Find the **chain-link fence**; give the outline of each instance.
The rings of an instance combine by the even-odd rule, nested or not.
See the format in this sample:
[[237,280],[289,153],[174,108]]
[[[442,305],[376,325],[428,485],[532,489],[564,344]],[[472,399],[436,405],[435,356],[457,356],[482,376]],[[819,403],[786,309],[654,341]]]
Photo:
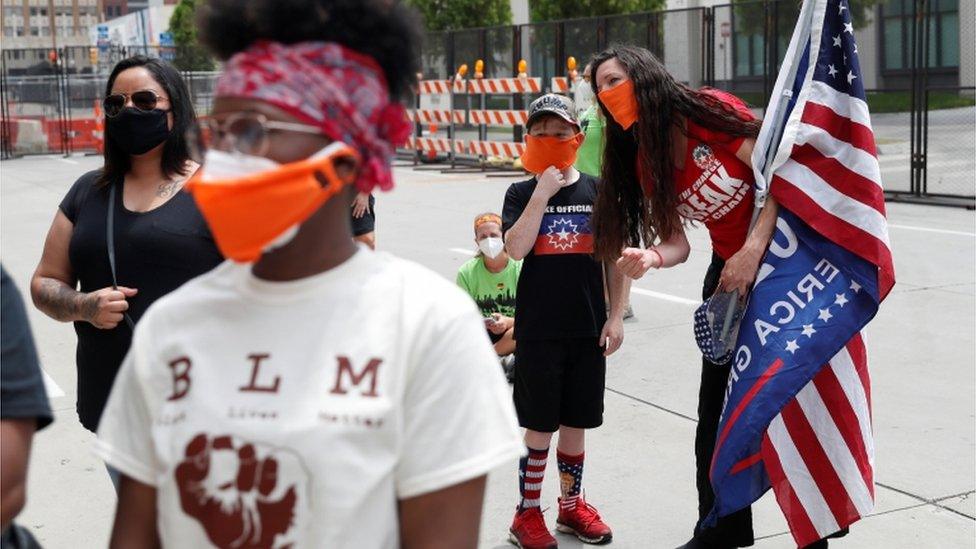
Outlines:
[[[544,91],[549,91],[551,79],[568,75],[567,58],[575,57],[580,71],[591,56],[614,43],[646,47],[659,57],[676,79],[692,87],[708,85],[733,92],[747,102],[761,117],[796,23],[799,2],[792,0],[755,0],[695,8],[506,26],[428,33],[421,54],[423,80],[451,79],[465,63],[472,78],[476,61],[483,61],[483,78],[511,78],[519,72],[519,61],[526,61],[528,75],[540,78]],[[857,15],[855,32],[886,190],[898,197],[951,196],[971,200],[976,193],[973,180],[976,138],[973,84],[975,15],[972,0],[887,0]],[[50,50],[5,50],[2,57],[2,146],[4,155],[97,150],[95,104],[102,97],[107,74],[118,60],[136,53],[162,57],[182,66],[198,115],[211,109],[215,63],[196,50],[169,48],[63,48],[54,57]],[[462,94],[426,97],[424,108],[450,110],[523,109],[532,95],[488,94],[474,96]],[[521,127],[481,127],[469,124],[469,117],[453,128],[452,139],[521,140]]]

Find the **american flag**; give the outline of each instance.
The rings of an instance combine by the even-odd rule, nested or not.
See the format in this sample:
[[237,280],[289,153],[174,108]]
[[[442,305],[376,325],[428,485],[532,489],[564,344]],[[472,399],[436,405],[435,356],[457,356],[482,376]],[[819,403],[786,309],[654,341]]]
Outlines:
[[862,331],[895,283],[880,175],[848,0],[805,0],[752,157],[760,189],[765,183],[780,206],[777,232],[763,263],[742,324],[711,470],[716,499],[711,520],[747,506],[772,487],[798,546],[808,545],[848,526],[874,509],[874,454],[866,348]]

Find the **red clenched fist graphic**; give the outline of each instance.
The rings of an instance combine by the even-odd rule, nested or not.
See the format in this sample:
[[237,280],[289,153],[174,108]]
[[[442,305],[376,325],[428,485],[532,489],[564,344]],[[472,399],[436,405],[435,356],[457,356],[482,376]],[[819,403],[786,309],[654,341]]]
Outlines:
[[296,504],[303,479],[291,478],[301,467],[288,467],[288,474],[281,471],[283,465],[292,465],[298,460],[292,454],[224,436],[209,437],[205,434],[197,434],[186,446],[184,460],[174,469],[182,510],[197,520],[203,527],[210,541],[219,548],[269,548],[283,546],[286,535],[295,522]]

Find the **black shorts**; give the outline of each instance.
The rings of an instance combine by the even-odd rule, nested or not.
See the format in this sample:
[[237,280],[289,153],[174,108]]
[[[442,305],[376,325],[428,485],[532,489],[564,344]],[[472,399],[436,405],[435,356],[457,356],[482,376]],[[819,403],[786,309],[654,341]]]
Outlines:
[[352,222],[353,236],[358,237],[375,231],[375,199],[373,195],[369,195],[369,209],[362,217],[358,218],[355,217],[350,214]]
[[548,340],[518,340],[515,353],[516,365],[514,387],[514,401],[520,425],[525,428],[541,432],[556,432],[560,425],[577,428],[594,428],[600,426],[603,420],[606,359],[596,337]]

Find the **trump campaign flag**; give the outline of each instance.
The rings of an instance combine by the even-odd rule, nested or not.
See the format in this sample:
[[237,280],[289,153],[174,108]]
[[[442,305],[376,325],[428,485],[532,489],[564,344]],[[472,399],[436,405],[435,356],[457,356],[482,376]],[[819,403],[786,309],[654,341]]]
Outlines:
[[866,346],[861,332],[895,283],[879,169],[847,0],[805,0],[754,151],[753,162],[757,175],[757,204],[762,204],[764,185],[779,205],[776,231],[762,263],[740,329],[710,472],[716,503],[705,524],[745,507],[772,487],[798,546],[804,546],[841,530],[872,511],[874,503],[873,442]]

